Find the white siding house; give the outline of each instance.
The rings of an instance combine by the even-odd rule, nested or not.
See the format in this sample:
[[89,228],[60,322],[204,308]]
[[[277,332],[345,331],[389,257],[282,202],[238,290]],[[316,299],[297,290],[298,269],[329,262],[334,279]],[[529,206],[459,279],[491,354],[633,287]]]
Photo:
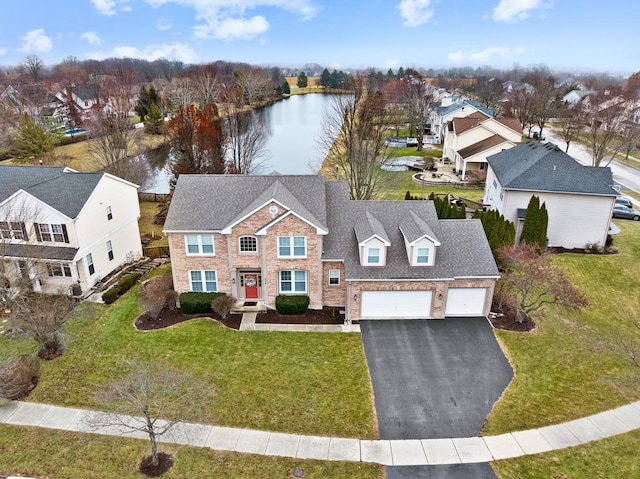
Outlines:
[[4,263],[5,279],[11,283],[12,276],[29,274],[34,290],[50,293],[68,293],[73,285],[84,294],[97,282],[124,264],[140,258],[142,251],[137,220],[140,214],[136,185],[105,173],[81,173],[61,167],[0,166],[0,260]]
[[507,219],[516,224],[516,234],[519,238],[524,218],[524,213],[531,197],[536,194],[545,205],[548,213],[548,245],[570,249],[589,247],[593,245],[605,246],[616,195],[610,169],[584,166],[580,164],[552,143],[541,145],[535,142],[529,142],[503,152],[490,156],[484,196],[484,201],[490,208],[498,211]]

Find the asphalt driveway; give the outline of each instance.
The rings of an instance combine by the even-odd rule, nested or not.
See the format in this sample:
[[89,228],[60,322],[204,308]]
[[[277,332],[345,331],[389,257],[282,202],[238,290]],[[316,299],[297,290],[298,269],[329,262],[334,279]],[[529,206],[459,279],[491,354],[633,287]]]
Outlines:
[[491,326],[485,317],[475,318],[448,318],[444,320],[382,320],[360,322],[363,343],[373,386],[380,439],[422,439],[478,436],[486,417],[512,378],[513,372],[494,336]]

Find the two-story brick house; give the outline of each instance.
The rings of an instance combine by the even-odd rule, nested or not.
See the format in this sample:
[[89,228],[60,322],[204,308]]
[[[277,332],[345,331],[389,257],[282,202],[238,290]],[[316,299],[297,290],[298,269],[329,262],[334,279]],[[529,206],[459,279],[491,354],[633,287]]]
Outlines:
[[318,309],[324,306],[342,306],[349,320],[392,318],[437,318],[488,314],[498,272],[480,222],[476,220],[438,220],[432,201],[351,201],[345,181],[327,182],[320,176],[268,176],[180,175],[164,227],[169,240],[174,286],[177,292],[198,291],[222,291],[244,301],[257,301],[273,308],[278,294],[304,294],[310,297],[310,308]]
[[97,282],[124,264],[143,256],[137,220],[140,214],[136,185],[106,173],[82,173],[63,167],[15,166],[1,165],[0,170],[0,258],[3,278],[11,284],[17,278],[28,278],[34,290],[49,293],[68,293],[74,285],[77,292],[86,293]]

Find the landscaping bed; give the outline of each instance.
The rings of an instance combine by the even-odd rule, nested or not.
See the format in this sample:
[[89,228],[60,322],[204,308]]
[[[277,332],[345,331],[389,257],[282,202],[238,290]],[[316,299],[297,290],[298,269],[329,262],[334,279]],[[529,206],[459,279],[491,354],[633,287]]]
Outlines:
[[326,307],[320,310],[308,309],[305,314],[297,315],[283,315],[274,310],[268,310],[264,313],[257,314],[256,323],[273,324],[344,324],[344,314],[339,313],[345,309],[338,307]]

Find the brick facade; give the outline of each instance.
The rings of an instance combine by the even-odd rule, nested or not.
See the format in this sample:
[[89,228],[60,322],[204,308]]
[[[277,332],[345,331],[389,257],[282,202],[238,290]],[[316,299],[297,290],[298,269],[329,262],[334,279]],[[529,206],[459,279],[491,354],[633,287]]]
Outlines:
[[[322,301],[324,306],[341,307],[345,307],[347,299],[347,285],[344,273],[344,263],[336,261],[323,262],[322,285]],[[339,285],[329,285],[329,270],[336,269],[340,271],[340,281]]]

